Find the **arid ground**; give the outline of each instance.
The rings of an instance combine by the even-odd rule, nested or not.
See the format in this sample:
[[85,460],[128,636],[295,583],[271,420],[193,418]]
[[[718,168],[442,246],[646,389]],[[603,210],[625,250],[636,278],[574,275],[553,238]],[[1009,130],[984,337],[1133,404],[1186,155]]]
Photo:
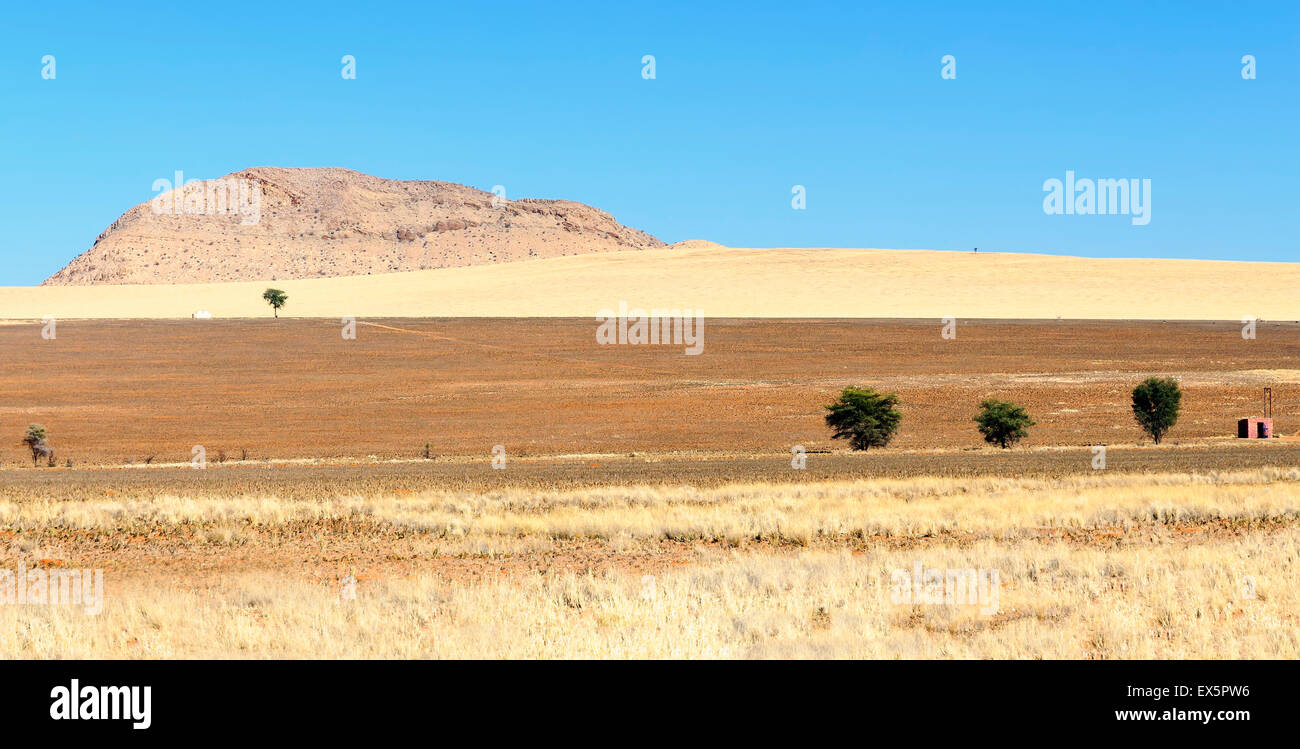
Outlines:
[[704,354],[686,357],[681,346],[597,345],[593,320],[359,320],[356,340],[345,340],[336,320],[63,321],[54,340],[41,339],[41,324],[0,325],[0,431],[0,466],[31,464],[18,439],[29,421],[46,425],[61,465],[189,462],[194,445],[202,445],[213,461],[223,450],[228,459],[351,458],[419,458],[429,443],[431,456],[490,457],[493,446],[503,444],[509,457],[603,454],[788,454],[795,444],[813,451],[835,449],[822,422],[823,408],[846,385],[867,385],[899,395],[905,419],[891,450],[971,449],[983,446],[971,420],[981,399],[992,396],[1022,402],[1037,422],[1025,447],[1138,445],[1143,437],[1130,415],[1129,392],[1147,375],[1178,376],[1186,393],[1183,414],[1168,439],[1173,443],[1233,442],[1237,418],[1260,414],[1263,386],[1273,387],[1280,434],[1300,434],[1300,324],[1259,322],[1255,340],[1243,340],[1240,324],[1076,321],[1009,322],[961,321],[955,339],[944,340],[939,321],[848,321],[706,320]]
[[[81,318],[189,318],[200,309],[225,319],[268,315],[260,293],[270,285],[285,290],[291,299],[281,314],[293,317],[590,317],[625,300],[631,307],[695,309],[713,318],[903,318],[1220,320],[1237,324],[1244,318],[1300,321],[1300,307],[1293,293],[1300,283],[1297,264],[1168,259],[1090,258],[1014,253],[871,249],[740,249],[690,241],[666,248],[608,252],[496,263],[480,258],[485,265],[319,278],[272,274],[267,280],[224,283],[163,283],[161,278],[142,285],[0,287],[0,319]],[[236,265],[249,260],[240,249],[229,260]],[[225,263],[222,251],[208,251]]]
[[[35,493],[31,484],[5,484],[0,505],[0,553],[6,568],[103,569],[106,594],[101,611],[70,605],[0,605],[0,655],[7,657],[484,657],[1294,658],[1300,655],[1300,602],[1293,584],[1300,555],[1300,468],[1266,468],[1232,471],[1203,468],[1194,472],[1123,473],[1109,469],[1055,478],[924,478],[743,482],[711,488],[677,484],[547,488],[506,484],[497,489],[385,488],[382,481],[334,483],[302,472],[289,492],[245,472],[241,493],[231,496],[182,473],[240,474],[238,469],[154,469],[153,484],[120,484],[84,471]],[[901,598],[896,575],[914,570],[996,576],[978,597]]]
[[[938,320],[706,320],[704,354],[686,357],[679,346],[597,346],[591,319],[361,319],[355,340],[344,340],[336,320],[59,321],[55,340],[43,340],[37,324],[0,325],[0,568],[104,569],[108,601],[95,617],[74,606],[0,605],[0,657],[965,657],[1300,657],[1300,603],[1291,584],[1300,569],[1300,441],[1236,441],[1235,419],[1259,413],[1262,387],[1273,387],[1279,433],[1300,432],[1300,325],[1261,322],[1252,341],[1232,323],[962,321],[955,340],[942,339]],[[900,395],[904,424],[890,448],[856,455],[828,439],[821,408],[845,385],[868,385]],[[915,567],[998,572],[997,611],[963,603],[899,602],[892,577]],[[1162,446],[1143,439],[1129,412],[1128,393],[1151,374],[1179,377],[1184,390],[1184,413]],[[1038,422],[1027,442],[1007,452],[984,446],[970,421],[979,400],[990,395],[1022,402]],[[33,468],[18,439],[30,421],[46,425],[59,467]],[[795,444],[808,450],[806,470],[790,466]],[[189,467],[195,444],[206,449],[206,469]],[[506,447],[505,468],[492,468],[492,446]],[[1094,445],[1106,445],[1106,466],[1097,466]]]

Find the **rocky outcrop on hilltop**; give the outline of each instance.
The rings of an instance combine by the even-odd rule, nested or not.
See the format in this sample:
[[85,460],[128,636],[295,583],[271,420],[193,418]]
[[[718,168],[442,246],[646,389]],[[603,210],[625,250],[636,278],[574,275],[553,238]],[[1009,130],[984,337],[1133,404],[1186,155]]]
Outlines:
[[504,200],[492,193],[449,182],[388,180],[340,168],[292,168],[258,167],[165,192],[125,213],[101,234],[92,247],[44,282],[49,285],[156,284],[292,279],[373,274],[507,262],[537,258],[663,247],[664,243],[649,234],[621,225],[608,213],[575,201],[530,199]]

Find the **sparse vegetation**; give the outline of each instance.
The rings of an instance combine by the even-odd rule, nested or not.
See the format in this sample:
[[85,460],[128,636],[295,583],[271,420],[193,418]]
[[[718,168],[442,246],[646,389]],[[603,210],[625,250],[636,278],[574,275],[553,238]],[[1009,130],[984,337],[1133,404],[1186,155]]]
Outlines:
[[980,411],[974,418],[985,441],[991,444],[996,444],[1005,449],[1028,436],[1027,427],[1036,425],[1023,408],[1011,402],[989,398],[980,403]]
[[825,417],[825,422],[833,431],[833,439],[848,439],[851,449],[864,451],[872,447],[883,447],[891,441],[899,426],[901,414],[896,408],[899,399],[893,394],[884,395],[868,388],[856,388],[850,387],[843,390],[835,403],[825,406],[829,412]]
[[[1300,573],[1300,450],[1214,439],[1217,419],[1255,390],[1256,354],[1221,353],[1198,326],[1086,325],[1063,349],[1056,326],[970,324],[970,337],[990,353],[954,364],[948,353],[930,360],[913,327],[867,323],[816,323],[797,352],[783,342],[802,328],[782,321],[717,326],[716,359],[664,366],[661,351],[617,351],[628,365],[610,385],[608,352],[591,352],[587,323],[410,321],[375,328],[375,346],[341,357],[312,320],[268,326],[222,321],[197,333],[181,325],[138,342],[139,369],[51,368],[50,389],[94,393],[103,410],[56,411],[59,448],[77,451],[79,470],[26,471],[26,451],[14,446],[0,473],[0,549],[37,561],[112,565],[112,594],[97,618],[61,607],[0,607],[0,630],[22,633],[0,648],[0,657],[660,657],[1011,657],[1040,658],[1299,657],[1300,595],[1281,583]],[[1191,351],[1185,430],[1201,442],[1174,446],[1112,446],[1109,471],[1092,470],[1087,440],[1123,427],[1125,394],[1167,355],[1146,343],[1154,329]],[[889,601],[889,571],[919,563],[932,568],[996,568],[1003,582],[1001,611],[987,616],[956,606],[903,606]],[[972,450],[971,404],[1015,386],[1000,444],[1013,445],[1032,414],[1054,413],[1032,432],[1042,449]],[[182,456],[201,428],[205,445],[252,444],[257,463],[194,472]],[[524,447],[508,471],[493,471],[484,450],[505,429]],[[849,387],[823,412],[824,393],[867,370],[883,392]],[[826,425],[855,447],[902,446],[865,457],[827,449]],[[16,413],[50,413],[37,394],[10,387]],[[1094,357],[1102,345],[1133,352],[1122,366],[1098,372]],[[116,428],[115,418],[141,403],[153,432]],[[356,575],[360,608],[339,599],[338,580]],[[149,449],[151,469],[102,470]],[[578,396],[624,409],[616,416],[573,407]],[[1278,366],[1299,372],[1291,351],[1269,339]],[[239,353],[210,368],[202,352],[216,345]],[[791,470],[788,444],[808,446],[805,470]],[[196,425],[193,413],[216,413],[233,402],[230,418]],[[454,403],[476,397],[476,418],[462,418]],[[365,423],[385,424],[380,442],[357,431]],[[284,418],[271,420],[250,404],[271,402]],[[447,348],[443,366],[429,367],[431,345]],[[899,399],[908,403],[909,430],[900,430]],[[170,362],[166,378],[149,379],[158,361]],[[440,455],[433,461],[429,429],[439,434]],[[18,338],[0,327],[0,343]]]
[[1181,405],[1181,390],[1177,382],[1171,378],[1150,377],[1135,388],[1132,394],[1132,409],[1135,419],[1146,433],[1151,436],[1155,443],[1159,444],[1166,433],[1177,421]]
[[[74,556],[111,550],[123,564],[101,616],[88,617],[74,607],[0,607],[0,628],[29,634],[0,641],[0,657],[622,657],[695,657],[1296,658],[1300,592],[1285,583],[1300,573],[1300,469],[1149,475],[1096,472],[1057,479],[923,478],[785,484],[753,483],[714,487],[611,485],[573,489],[530,488],[322,494],[304,490],[296,500],[274,494],[209,495],[209,482],[174,468],[193,488],[186,492],[41,497],[50,483],[31,478],[35,501],[14,497],[12,485],[0,487],[0,530],[22,535],[32,556],[48,545]],[[933,569],[997,569],[1001,582],[999,611],[986,615],[968,606],[899,604],[890,600],[891,572],[919,563]],[[358,591],[365,613],[340,602],[338,581],[362,566]],[[155,558],[165,558],[171,583],[160,585]],[[654,575],[653,597],[646,598],[643,576]],[[686,627],[699,636],[675,638]]]
[[55,457],[53,449],[48,445],[46,428],[39,424],[29,424],[22,440],[23,444],[30,450],[33,462],[33,467],[36,467],[39,459],[45,459],[48,466],[54,466]]
[[[599,451],[595,435],[620,433],[618,451],[668,452],[686,445],[708,452],[770,452],[781,442],[848,451],[844,440],[831,441],[823,407],[847,385],[869,385],[898,397],[904,420],[887,449],[961,449],[985,444],[971,421],[980,399],[992,395],[1017,402],[1038,422],[1019,445],[1112,444],[1128,430],[1130,442],[1139,436],[1129,405],[1133,387],[1168,364],[1168,350],[1188,352],[1178,373],[1184,393],[1178,423],[1162,440],[1195,444],[1232,436],[1243,405],[1256,403],[1260,386],[1300,375],[1300,357],[1286,345],[1300,330],[1288,323],[1286,335],[1264,336],[1247,347],[1220,348],[1209,324],[1072,323],[1068,347],[1044,325],[967,322],[961,344],[985,352],[971,362],[929,352],[915,327],[902,323],[821,322],[800,329],[791,321],[749,321],[710,329],[708,354],[668,364],[665,346],[617,352],[590,349],[585,322],[558,320],[379,321],[394,328],[365,328],[363,348],[327,346],[318,320],[288,318],[271,326],[218,319],[196,329],[189,320],[130,322],[133,355],[118,367],[101,367],[100,351],[119,340],[127,323],[87,321],[76,323],[84,347],[61,347],[64,366],[43,368],[41,388],[26,387],[18,369],[0,383],[12,414],[33,414],[20,423],[11,418],[0,461],[30,465],[30,453],[17,442],[27,421],[45,421],[59,455],[76,453],[78,466],[135,462],[156,451],[156,464],[178,458],[193,444],[225,445],[232,461],[246,447],[247,460],[376,454],[384,458],[417,458],[436,427],[436,458],[469,455],[500,442],[499,429],[546,455]],[[94,393],[98,407],[51,411],[43,393]],[[355,421],[386,424],[382,438],[358,449]],[[0,326],[0,350],[22,350],[23,326]],[[448,418],[446,398],[475,406],[479,418]],[[269,402],[288,419],[272,429],[252,404]],[[512,382],[510,398],[479,398],[487,382]],[[118,423],[123,412],[149,422],[148,439]],[[616,378],[599,376],[608,359],[632,363]],[[1099,370],[1094,358],[1099,350],[1115,351],[1116,364]],[[611,430],[608,403],[634,428]],[[1278,433],[1296,433],[1283,413],[1275,424]],[[854,373],[868,371],[877,380],[853,382]],[[431,344],[446,352],[430,367]],[[221,419],[195,420],[195,413],[223,414]],[[575,396],[601,408],[576,408]],[[1267,359],[1277,372],[1257,369]],[[159,378],[158,362],[172,362]]]
[[273,288],[269,288],[264,291],[262,297],[273,309],[274,316],[278,318],[278,310],[285,306],[289,297],[284,291]]

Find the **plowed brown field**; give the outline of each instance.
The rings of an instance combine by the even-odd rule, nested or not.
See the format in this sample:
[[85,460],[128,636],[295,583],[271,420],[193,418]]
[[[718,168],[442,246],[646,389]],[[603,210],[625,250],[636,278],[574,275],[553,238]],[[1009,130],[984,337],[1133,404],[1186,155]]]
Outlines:
[[1224,323],[963,321],[954,340],[941,339],[939,321],[855,321],[706,320],[704,353],[686,357],[681,346],[596,345],[594,321],[570,319],[412,319],[360,321],[356,340],[344,340],[337,320],[60,321],[55,340],[42,340],[39,324],[0,325],[0,465],[15,467],[30,461],[18,440],[29,421],[45,424],[61,465],[188,461],[194,445],[237,458],[417,458],[429,442],[433,456],[488,456],[494,445],[504,445],[511,457],[629,453],[788,454],[792,446],[837,450],[821,420],[824,405],[845,385],[868,385],[899,394],[905,418],[892,450],[981,447],[971,419],[979,400],[992,395],[1022,402],[1038,422],[1025,446],[1137,445],[1141,436],[1129,412],[1128,395],[1135,383],[1151,374],[1181,377],[1185,391],[1183,416],[1169,436],[1171,443],[1208,442],[1234,437],[1236,418],[1259,413],[1262,386],[1274,387],[1278,432],[1300,431],[1300,324],[1260,322],[1256,340],[1242,340],[1240,325]]

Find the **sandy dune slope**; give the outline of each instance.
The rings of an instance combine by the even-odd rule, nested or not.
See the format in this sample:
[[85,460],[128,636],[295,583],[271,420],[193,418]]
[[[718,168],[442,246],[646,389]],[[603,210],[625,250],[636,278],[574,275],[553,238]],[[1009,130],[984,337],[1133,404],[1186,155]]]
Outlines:
[[188,317],[201,308],[216,317],[262,317],[271,313],[259,296],[270,284],[287,291],[290,300],[282,315],[309,317],[496,316],[591,317],[624,301],[632,308],[692,308],[710,317],[830,317],[1160,319],[1241,320],[1245,315],[1267,320],[1300,320],[1300,264],[1148,259],[1095,259],[1025,254],[907,250],[678,248],[552,258],[487,266],[450,268],[366,276],[214,284],[0,287],[0,319]]

